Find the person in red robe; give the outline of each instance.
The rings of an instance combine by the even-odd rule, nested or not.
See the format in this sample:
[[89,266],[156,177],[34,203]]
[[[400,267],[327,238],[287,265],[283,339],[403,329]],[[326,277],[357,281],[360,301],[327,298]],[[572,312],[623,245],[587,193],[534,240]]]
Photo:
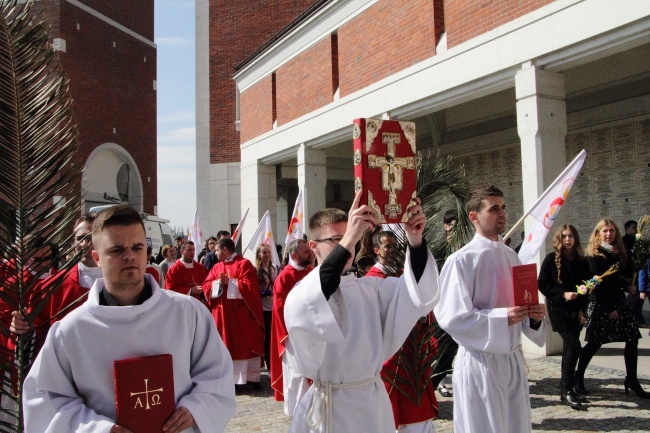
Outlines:
[[179,293],[193,296],[207,306],[207,301],[203,294],[202,284],[208,275],[208,272],[203,265],[194,260],[195,252],[195,244],[191,241],[186,241],[181,246],[181,257],[170,267],[165,276],[165,289],[174,291]]
[[264,324],[262,302],[260,295],[257,271],[251,262],[235,252],[235,245],[229,237],[218,240],[215,252],[219,261],[210,271],[202,286],[209,307],[212,312],[219,333],[229,351],[233,361],[233,370],[236,387],[248,384],[254,389],[260,389],[261,358],[264,354]]
[[[432,420],[438,416],[438,405],[435,393],[435,387],[431,380],[433,370],[432,365],[436,355],[437,343],[433,333],[434,317],[432,311],[426,316],[422,317],[416,324],[404,344],[399,351],[384,363],[381,373],[393,410],[395,426],[399,431],[416,432],[423,432],[434,431],[432,427]],[[399,277],[401,273],[393,255],[398,244],[395,235],[388,231],[383,231],[376,234],[373,238],[374,249],[378,262],[368,271],[364,277],[375,277],[380,278]],[[420,372],[419,376],[415,376],[410,372]]]
[[291,366],[286,351],[288,340],[288,335],[284,319],[284,307],[287,296],[297,283],[301,280],[312,270],[315,257],[306,240],[296,239],[289,244],[287,251],[289,255],[289,264],[283,269],[275,280],[272,319],[271,343],[270,347],[271,355],[271,385],[274,390],[275,401],[284,401],[284,411],[286,415],[292,416],[295,407],[300,397],[307,389],[306,380],[299,371]]
[[[68,270],[63,270],[43,280],[35,292],[39,292],[45,287],[52,285],[61,277],[61,273],[66,273],[59,287],[53,294],[35,319],[33,325],[37,330],[36,339],[37,343],[42,342],[52,324],[62,319],[68,314],[87,300],[87,294],[97,278],[102,276],[101,270],[97,265],[92,256],[92,242],[91,238],[92,224],[95,218],[95,214],[89,214],[81,217],[76,221],[74,235],[75,247],[75,254],[81,254],[80,261]],[[11,331],[18,335],[25,334],[30,328],[30,324],[24,321],[24,317],[19,311],[14,311],[11,327]]]

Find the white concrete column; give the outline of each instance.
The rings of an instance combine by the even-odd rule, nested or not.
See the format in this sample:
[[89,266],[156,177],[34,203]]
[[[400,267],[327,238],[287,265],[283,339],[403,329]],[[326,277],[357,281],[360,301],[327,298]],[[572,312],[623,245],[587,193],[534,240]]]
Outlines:
[[[270,214],[272,222],[272,227],[275,227],[275,222],[277,218],[277,194],[276,171],[275,165],[266,165],[262,164],[257,161],[252,161],[246,165],[242,159],[241,172],[241,214],[243,214],[248,207],[249,211],[241,239],[242,243],[242,249],[247,246],[261,218],[268,210]],[[277,233],[273,233],[276,243],[282,243],[286,233]]]
[[209,10],[209,0],[196,0],[195,5],[196,45],[195,52],[196,88],[196,200],[200,215],[203,233],[211,235],[222,229],[228,229],[222,220],[213,218],[215,214],[223,209],[215,206],[212,200],[211,181],[218,178],[211,178],[212,169],[210,163],[209,137],[210,133],[209,122]]
[[[566,166],[565,142],[567,129],[564,78],[562,74],[547,71],[536,68],[530,61],[515,75],[517,122],[518,133],[521,141],[522,180],[524,210],[528,210]],[[545,348],[540,348],[528,341],[524,341],[524,349],[531,353],[547,354],[561,352],[561,339],[557,334],[552,332],[548,322],[547,342]],[[536,258],[538,268],[546,252],[542,249]],[[536,222],[529,218],[524,225],[527,232]],[[560,221],[555,221],[555,226],[563,223]],[[551,238],[551,232],[547,240]]]
[[[326,207],[326,188],[327,178],[326,155],[325,150],[319,150],[309,149],[302,143],[297,151],[298,169],[298,184],[300,189],[303,190],[303,197],[305,208],[305,228],[308,233],[308,222],[310,217],[317,211]],[[307,233],[308,238],[311,235]]]

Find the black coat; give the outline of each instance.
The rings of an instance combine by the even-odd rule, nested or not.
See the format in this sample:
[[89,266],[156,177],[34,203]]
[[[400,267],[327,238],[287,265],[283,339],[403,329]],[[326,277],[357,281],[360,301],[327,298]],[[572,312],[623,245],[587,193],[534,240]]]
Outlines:
[[568,301],[564,296],[564,292],[576,292],[576,286],[582,284],[583,280],[588,280],[591,276],[589,265],[585,258],[577,256],[570,262],[562,255],[561,260],[561,269],[560,276],[562,283],[557,283],[558,271],[555,261],[555,251],[545,257],[541,267],[538,279],[538,289],[547,299],[548,314],[553,330],[557,332],[580,328],[579,311],[585,312],[588,302],[588,296],[580,295],[574,300]]
[[[625,293],[628,289],[632,275],[632,269],[628,266],[621,266],[617,272],[604,278],[601,284],[596,287],[593,292],[596,302],[604,311],[609,312],[616,310],[616,307],[626,303],[626,298]],[[601,255],[591,256],[587,257],[592,275],[602,275],[613,265],[619,261],[617,257],[602,248],[598,248]]]

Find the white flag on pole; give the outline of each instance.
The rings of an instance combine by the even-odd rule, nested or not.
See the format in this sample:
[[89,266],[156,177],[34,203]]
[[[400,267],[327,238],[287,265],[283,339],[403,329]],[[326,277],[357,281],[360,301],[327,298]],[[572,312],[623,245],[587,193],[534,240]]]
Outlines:
[[249,210],[249,208],[247,208],[238,225],[234,231],[231,236],[231,239],[236,247],[237,244],[243,229]]
[[261,244],[269,245],[271,247],[272,259],[273,263],[280,267],[281,263],[277,251],[272,231],[270,212],[267,210],[262,218],[246,249],[254,253],[258,245]]
[[198,260],[198,256],[202,248],[202,234],[200,226],[200,219],[199,215],[198,208],[196,208],[193,221],[189,233],[188,240],[190,240],[194,243],[195,247],[195,255],[194,260]]
[[288,232],[285,241],[285,249],[289,244],[290,242],[296,239],[302,239],[304,234],[304,210],[302,194],[302,190],[300,190],[295,203],[294,208],[292,215],[291,221],[289,223]]
[[533,217],[537,221],[530,232],[526,234],[524,241],[518,254],[522,264],[532,263],[534,257],[541,248],[544,243],[546,237],[566,200],[569,194],[571,188],[577,178],[586,157],[586,151],[582,150],[576,157],[545,191],[531,208],[528,215]]

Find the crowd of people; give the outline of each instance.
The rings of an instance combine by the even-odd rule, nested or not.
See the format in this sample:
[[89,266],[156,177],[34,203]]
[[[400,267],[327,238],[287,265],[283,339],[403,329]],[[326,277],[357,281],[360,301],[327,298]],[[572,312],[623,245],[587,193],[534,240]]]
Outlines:
[[[427,221],[418,198],[408,209],[401,236],[380,227],[373,208],[362,204],[358,192],[349,213],[330,208],[319,211],[309,219],[309,240],[297,239],[287,245],[283,267],[273,264],[271,245],[257,245],[254,262],[241,256],[227,230],[207,239],[198,260],[194,260],[197,245],[179,238],[174,245],[163,246],[156,260],[152,260],[140,215],[127,206],[115,206],[77,220],[74,239],[82,260],[68,271],[49,270],[38,284],[44,285],[65,271],[63,283],[32,322],[26,322],[26,311],[3,312],[12,333],[48,335],[23,385],[26,431],[100,431],[124,433],[129,431],[116,423],[112,363],[116,360],[169,353],[173,355],[176,410],[167,420],[164,431],[222,432],[235,410],[235,392],[244,388],[259,389],[262,366],[268,370],[276,401],[283,401],[284,413],[292,418],[290,432],[433,432],[438,409],[435,390],[452,399],[455,432],[531,432],[530,404],[526,365],[521,346],[522,334],[540,346],[546,343],[546,314],[563,341],[559,399],[575,410],[586,409],[589,393],[583,377],[587,366],[602,344],[617,341],[625,342],[626,377],[623,386],[641,398],[650,398],[637,379],[639,320],[634,311],[647,292],[649,264],[641,270],[637,284],[630,259],[633,243],[628,245],[614,221],[603,218],[594,229],[584,252],[577,229],[569,223],[558,228],[553,238],[554,250],[544,258],[537,282],[547,303],[515,307],[511,269],[520,263],[516,252],[503,241],[507,213],[502,191],[490,184],[472,189],[464,206],[475,233],[473,240],[447,257],[440,272],[422,236]],[[50,266],[56,247],[46,244],[30,266]],[[447,212],[444,223],[447,239],[453,234],[457,212]],[[443,380],[454,364],[452,384]],[[633,304],[625,294],[642,293]],[[579,341],[582,327],[586,327],[585,346]],[[4,336],[3,345],[10,348],[12,342]]]

